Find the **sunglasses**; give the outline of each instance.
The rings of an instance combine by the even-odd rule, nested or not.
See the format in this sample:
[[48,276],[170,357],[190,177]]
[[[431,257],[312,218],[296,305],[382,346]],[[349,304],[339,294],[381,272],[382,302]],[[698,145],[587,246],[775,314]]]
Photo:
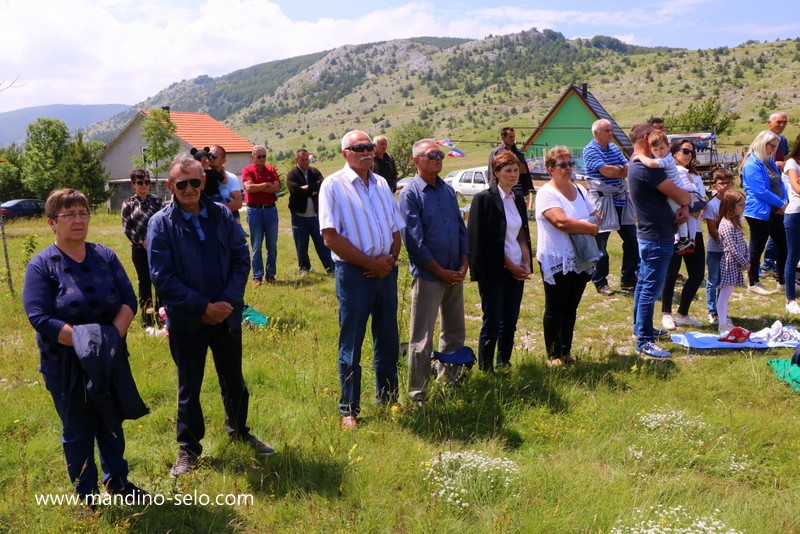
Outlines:
[[262,155],[257,155],[256,154],[255,159],[266,159],[266,155],[264,154]]
[[218,154],[210,153],[209,154],[209,158],[214,159],[216,159],[220,156]]
[[151,183],[151,181],[149,180],[138,180],[134,183],[138,186],[148,185],[148,187]]
[[567,162],[561,162],[555,163],[554,167],[558,167],[562,169],[566,169],[575,167],[575,163],[574,161],[571,161]]
[[347,147],[343,150],[349,150],[358,153],[367,152],[371,152],[375,150],[375,146],[372,142],[367,144],[358,144]]
[[685,148],[681,148],[680,151],[682,153],[685,155],[692,155],[694,158],[695,154],[695,151],[691,149]]
[[433,160],[444,159],[445,155],[446,154],[442,151],[432,151],[425,154],[424,154],[429,160]]
[[177,182],[174,184],[177,189],[181,191],[185,190],[189,184],[195,189],[199,188],[202,182],[200,178],[193,178],[191,179],[185,180]]

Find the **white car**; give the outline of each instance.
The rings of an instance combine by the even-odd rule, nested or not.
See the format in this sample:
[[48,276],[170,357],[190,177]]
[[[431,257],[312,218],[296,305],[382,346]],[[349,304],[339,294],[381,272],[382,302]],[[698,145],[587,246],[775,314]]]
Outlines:
[[464,201],[467,197],[471,197],[488,188],[489,184],[487,173],[487,167],[483,166],[463,170],[453,171],[445,178],[445,182],[450,184],[453,188],[459,201]]

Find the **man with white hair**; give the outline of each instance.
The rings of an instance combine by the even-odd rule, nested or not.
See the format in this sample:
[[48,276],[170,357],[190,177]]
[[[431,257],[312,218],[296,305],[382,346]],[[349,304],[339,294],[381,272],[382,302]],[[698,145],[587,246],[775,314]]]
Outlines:
[[617,145],[611,141],[614,136],[611,122],[606,119],[599,119],[592,124],[593,139],[587,144],[583,151],[583,156],[589,188],[589,197],[603,217],[596,240],[601,255],[591,279],[599,293],[608,296],[614,294],[606,278],[609,272],[609,261],[607,246],[611,231],[617,231],[623,243],[620,289],[633,290],[636,286],[639,257],[634,218],[629,196],[627,178],[628,160]]
[[345,166],[322,181],[319,196],[319,216],[322,235],[335,263],[335,285],[339,308],[340,331],[338,353],[338,363],[341,394],[338,408],[341,415],[341,427],[345,430],[356,430],[360,406],[361,380],[361,351],[368,319],[372,317],[373,351],[377,403],[396,403],[398,391],[397,363],[399,350],[399,337],[397,323],[397,265],[401,244],[400,230],[405,226],[387,181],[372,171],[375,147],[366,132],[355,130],[347,133],[342,140],[342,155],[346,162]]

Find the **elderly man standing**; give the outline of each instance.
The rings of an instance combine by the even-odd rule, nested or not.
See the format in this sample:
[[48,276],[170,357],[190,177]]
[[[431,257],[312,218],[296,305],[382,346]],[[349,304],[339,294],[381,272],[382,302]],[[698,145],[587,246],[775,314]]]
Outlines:
[[147,234],[147,248],[151,277],[166,308],[170,350],[177,367],[178,383],[177,438],[180,445],[179,456],[170,471],[172,477],[182,476],[197,466],[202,449],[200,442],[204,436],[205,426],[200,398],[207,351],[211,349],[220,385],[225,413],[225,426],[231,440],[245,442],[261,455],[273,454],[274,450],[251,434],[247,425],[249,394],[242,375],[242,336],[241,323],[244,292],[250,268],[246,240],[240,226],[235,222],[231,213],[201,194],[205,178],[201,164],[187,155],[177,157],[170,166],[167,188],[174,196],[174,201],[151,218]]
[[319,214],[323,238],[335,262],[335,285],[339,308],[340,331],[338,353],[338,361],[341,395],[338,408],[342,416],[341,425],[344,430],[355,430],[360,409],[361,379],[361,351],[368,318],[372,317],[373,353],[377,402],[382,403],[396,403],[398,389],[397,366],[399,347],[397,319],[397,262],[401,244],[400,230],[405,226],[386,180],[372,173],[375,146],[365,132],[355,130],[347,133],[342,140],[342,155],[346,162],[344,168],[325,179],[320,190]]
[[375,137],[374,142],[375,148],[372,172],[381,176],[386,180],[393,194],[396,190],[398,174],[394,158],[387,152],[388,146],[388,140],[386,136],[380,135]]
[[[268,283],[274,283],[276,274],[278,223],[278,215],[276,207],[277,195],[281,188],[280,178],[275,167],[266,164],[266,147],[257,144],[252,150],[251,157],[252,163],[242,170],[242,180],[245,191],[245,201],[247,205],[247,220],[250,231],[252,252],[253,283],[255,287],[261,286],[262,278]],[[266,271],[265,271],[261,252],[263,242],[266,247]]]
[[[674,253],[674,234],[678,224],[688,219],[688,206],[691,200],[690,192],[681,189],[670,180],[662,169],[649,169],[639,161],[634,161],[627,172],[631,200],[638,222],[637,238],[640,261],[639,278],[635,288],[633,314],[637,353],[644,358],[658,359],[669,358],[672,353],[657,346],[652,322],[655,305],[661,294],[670,261]],[[647,138],[654,128],[645,122],[633,126],[629,135],[634,147],[634,154],[652,157]],[[671,198],[681,206],[676,218],[666,199]]]
[[318,194],[323,178],[319,170],[310,166],[310,156],[307,149],[297,149],[295,158],[296,166],[287,175],[286,180],[289,193],[289,202],[288,207],[291,213],[292,231],[297,253],[299,271],[302,275],[310,272],[311,266],[308,250],[309,236],[313,242],[317,254],[326,272],[333,272],[333,264],[330,252],[325,246],[320,231],[318,215]]
[[611,231],[617,231],[622,240],[623,248],[620,288],[624,290],[632,290],[636,287],[639,258],[633,212],[629,203],[628,186],[625,179],[628,172],[628,161],[618,146],[612,142],[613,132],[610,121],[601,118],[592,124],[593,139],[587,144],[583,151],[583,156],[589,188],[589,197],[603,217],[596,240],[601,255],[592,278],[592,282],[600,294],[608,296],[614,293],[608,283],[609,261],[607,246]]
[[487,175],[489,184],[496,183],[493,173],[492,162],[495,155],[502,150],[509,150],[516,156],[520,163],[520,174],[519,179],[513,190],[519,193],[521,197],[525,200],[527,209],[531,211],[533,204],[534,188],[531,176],[528,170],[527,162],[523,153],[516,145],[515,140],[515,129],[512,127],[503,127],[500,132],[501,142],[490,154],[488,160],[488,171]]
[[[468,267],[468,242],[466,230],[455,193],[439,176],[444,154],[433,139],[423,139],[413,144],[412,155],[418,173],[400,194],[399,205],[405,224],[402,235],[409,257],[412,276],[410,334],[408,353],[409,371],[409,395],[413,402],[422,403],[425,399],[428,380],[431,374],[431,358],[436,317],[441,313],[441,330],[439,340],[439,351],[449,352],[464,346],[465,330],[463,283]],[[446,368],[438,362],[436,368],[439,378],[446,373]]]

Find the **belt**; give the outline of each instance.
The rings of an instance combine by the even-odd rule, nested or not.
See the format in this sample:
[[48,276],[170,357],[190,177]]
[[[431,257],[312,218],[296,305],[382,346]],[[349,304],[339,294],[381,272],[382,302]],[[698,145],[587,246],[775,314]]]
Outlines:
[[273,208],[275,207],[275,203],[270,203],[272,204],[248,204],[247,207],[249,210],[250,208],[257,209],[266,209]]

